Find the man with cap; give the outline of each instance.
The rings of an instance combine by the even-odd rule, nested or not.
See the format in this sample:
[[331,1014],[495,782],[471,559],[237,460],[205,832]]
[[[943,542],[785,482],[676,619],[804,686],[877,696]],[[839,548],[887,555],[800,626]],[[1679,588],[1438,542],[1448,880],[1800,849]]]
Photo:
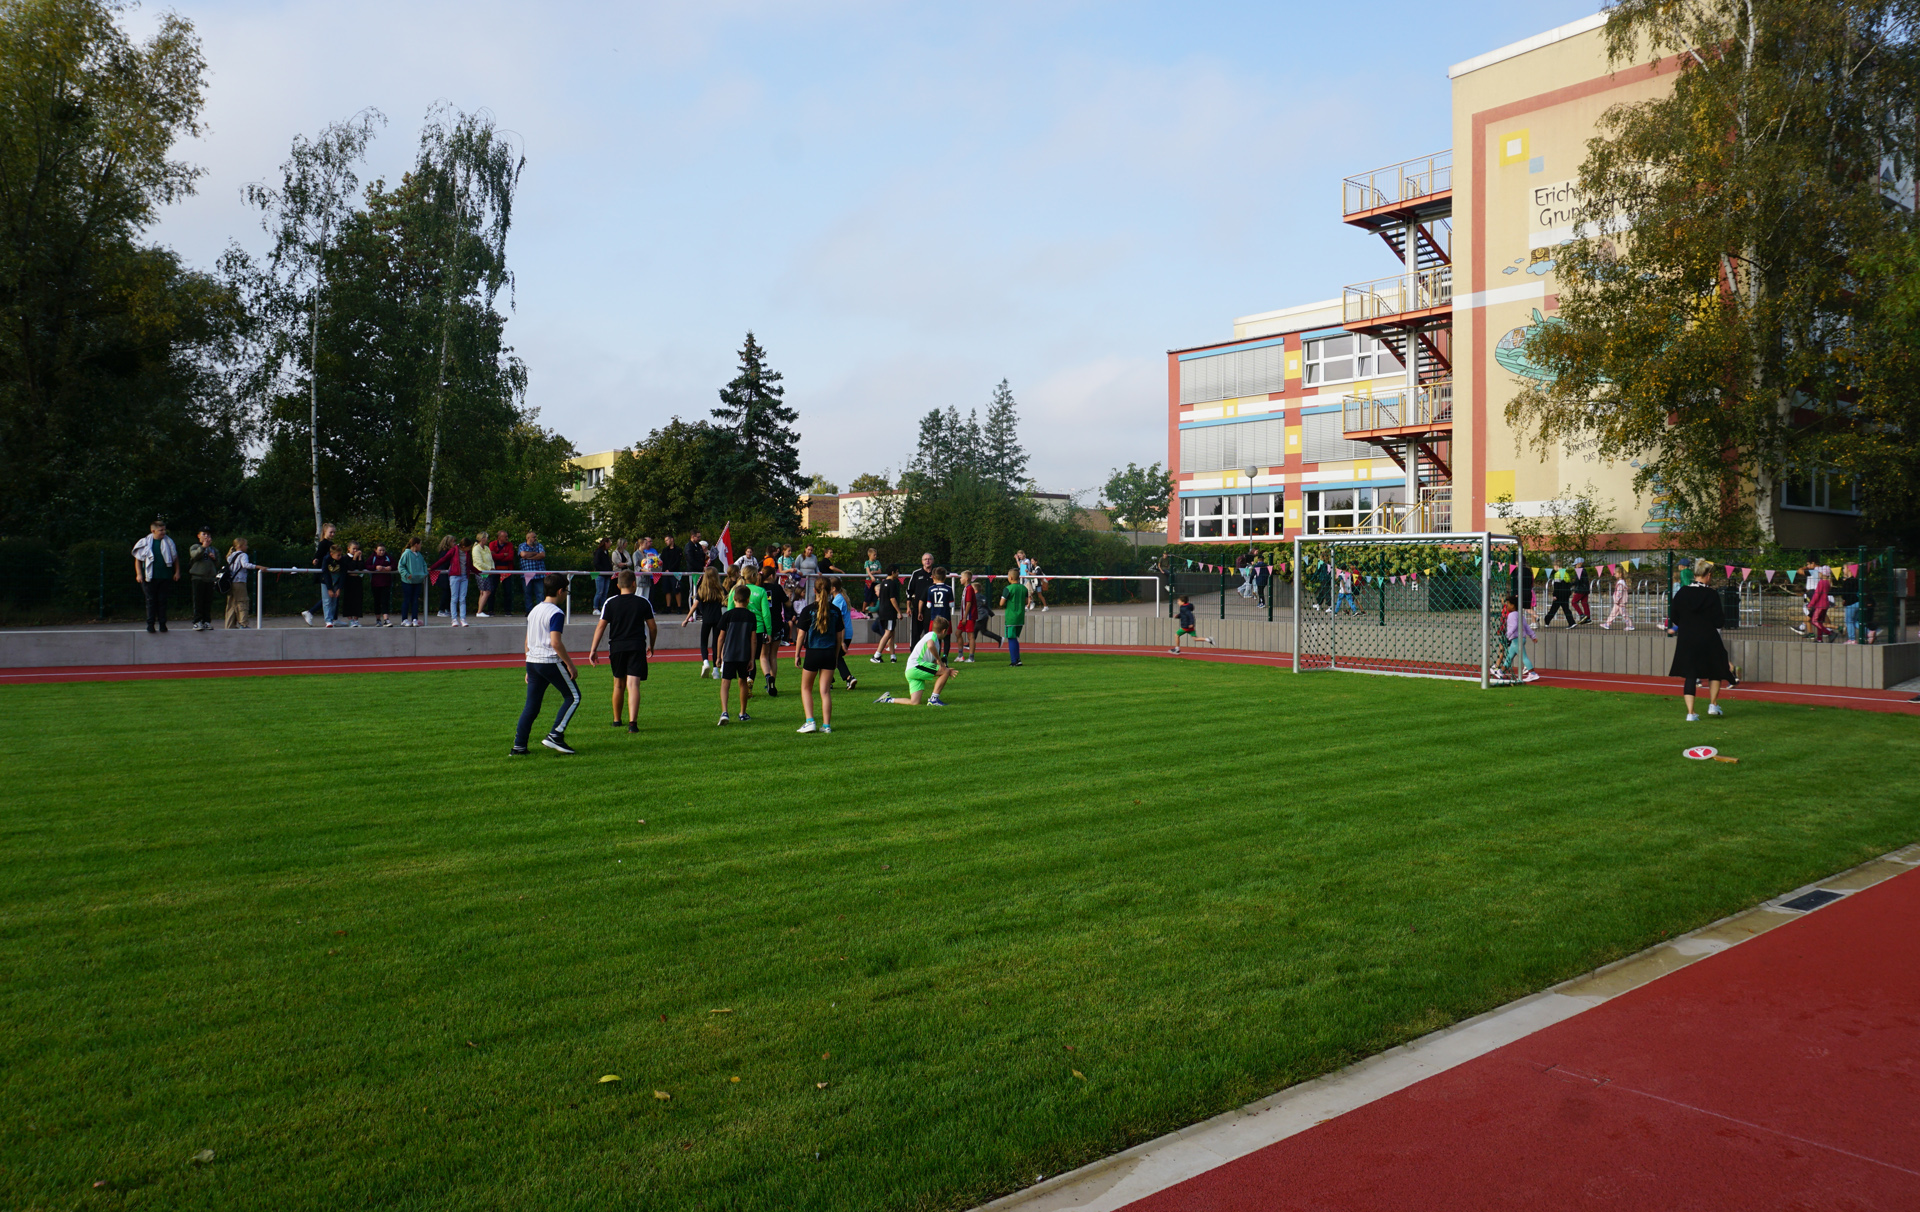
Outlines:
[[1577,557],[1573,562],[1572,592],[1571,600],[1574,613],[1578,616],[1570,625],[1592,624],[1589,599],[1593,578],[1585,563],[1584,557]]

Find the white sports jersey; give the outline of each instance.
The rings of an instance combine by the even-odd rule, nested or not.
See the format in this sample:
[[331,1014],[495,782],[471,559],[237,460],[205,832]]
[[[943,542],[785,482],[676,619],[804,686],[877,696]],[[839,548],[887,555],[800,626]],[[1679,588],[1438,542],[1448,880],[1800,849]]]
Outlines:
[[526,662],[530,664],[558,663],[560,658],[550,642],[550,633],[563,631],[565,616],[564,610],[554,603],[543,601],[529,611],[527,625]]
[[910,655],[909,668],[937,669],[939,662],[939,636],[930,630],[916,643]]

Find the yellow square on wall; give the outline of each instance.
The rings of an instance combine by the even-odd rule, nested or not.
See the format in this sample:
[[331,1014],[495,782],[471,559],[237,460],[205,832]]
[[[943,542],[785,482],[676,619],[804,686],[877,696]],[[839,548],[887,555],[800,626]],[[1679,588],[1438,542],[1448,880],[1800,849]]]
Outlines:
[[1504,165],[1526,161],[1529,157],[1529,139],[1530,127],[1505,133],[1499,135],[1499,164]]
[[1286,440],[1287,448],[1291,451],[1299,451],[1300,445],[1301,427],[1294,426],[1286,428]]
[[1301,353],[1296,351],[1286,353],[1284,377],[1288,379],[1300,379],[1302,374],[1301,365]]

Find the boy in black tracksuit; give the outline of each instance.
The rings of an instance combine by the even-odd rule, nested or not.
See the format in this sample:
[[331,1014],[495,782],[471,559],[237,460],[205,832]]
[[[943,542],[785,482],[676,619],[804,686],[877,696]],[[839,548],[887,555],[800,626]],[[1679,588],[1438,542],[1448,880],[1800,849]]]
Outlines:
[[751,598],[745,585],[735,587],[732,607],[721,615],[719,646],[720,667],[716,674],[721,680],[721,714],[718,722],[722,725],[729,723],[728,702],[732,684],[737,681],[740,686],[740,707],[738,718],[742,723],[750,720],[746,707],[751,693],[758,633],[759,619],[747,605]]

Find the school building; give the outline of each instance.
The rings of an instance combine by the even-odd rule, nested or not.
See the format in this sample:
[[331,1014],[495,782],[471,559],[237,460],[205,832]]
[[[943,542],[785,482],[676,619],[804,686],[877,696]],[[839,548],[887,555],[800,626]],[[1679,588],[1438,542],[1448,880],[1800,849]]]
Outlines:
[[[1584,449],[1542,452],[1505,420],[1506,405],[1523,386],[1546,375],[1525,356],[1526,336],[1558,312],[1555,250],[1572,241],[1578,221],[1577,172],[1601,114],[1612,105],[1652,98],[1671,86],[1675,58],[1608,69],[1601,13],[1457,64],[1451,69],[1453,148],[1347,177],[1341,184],[1338,221],[1379,237],[1391,254],[1392,273],[1342,286],[1340,297],[1235,319],[1229,341],[1168,351],[1168,465],[1175,469],[1176,494],[1167,525],[1172,542],[1245,541],[1333,533],[1421,533],[1501,529],[1503,517],[1544,517],[1555,498],[1586,491],[1616,521],[1611,546],[1641,545],[1663,528],[1659,493],[1636,493],[1633,462],[1609,462]],[[1850,542],[1858,515],[1852,483],[1810,468],[1792,479],[1769,505],[1782,546],[1827,546]]]

